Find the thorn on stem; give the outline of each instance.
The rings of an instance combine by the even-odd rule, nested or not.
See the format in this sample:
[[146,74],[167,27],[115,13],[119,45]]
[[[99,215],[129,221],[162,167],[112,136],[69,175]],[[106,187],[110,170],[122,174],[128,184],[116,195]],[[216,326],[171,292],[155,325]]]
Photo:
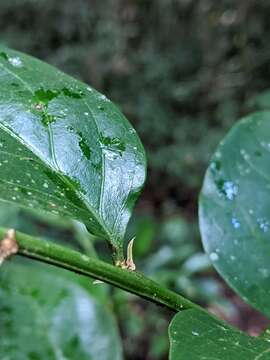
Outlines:
[[136,266],[133,260],[133,246],[135,238],[135,237],[130,240],[130,241],[127,248],[127,258],[126,263],[127,269],[131,271],[135,271],[136,270]]
[[133,260],[133,245],[135,238],[136,237],[132,238],[128,244],[127,249],[127,260],[119,261],[117,261],[115,265],[118,267],[122,268],[120,269],[125,269],[130,271],[134,271],[136,270],[136,266]]

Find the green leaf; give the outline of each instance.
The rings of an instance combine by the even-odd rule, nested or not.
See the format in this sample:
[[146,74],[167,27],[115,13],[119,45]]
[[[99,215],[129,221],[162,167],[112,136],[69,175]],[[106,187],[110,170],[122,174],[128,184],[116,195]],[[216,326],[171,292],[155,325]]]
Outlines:
[[270,157],[270,112],[266,111],[248,116],[235,125],[218,148],[207,171],[200,199],[200,228],[204,246],[213,264],[226,281],[247,301],[268,316],[270,316],[270,237],[270,173],[269,169]]
[[68,76],[51,66],[29,56],[10,50],[1,50],[0,55],[0,79],[1,83],[0,102],[0,164],[1,168],[0,201],[13,202],[29,208],[41,209],[56,214],[81,220],[93,234],[108,239],[116,249],[121,257],[123,236],[135,201],[142,187],[145,177],[145,154],[140,141],[134,130],[117,108],[104,96],[85,84]]
[[270,358],[270,345],[268,341],[259,338],[251,337],[221,322],[198,310],[186,310],[177,314],[173,319],[169,327],[170,349],[170,360],[184,360],[186,359],[193,360],[266,360]]
[[122,360],[122,351],[115,320],[112,314],[103,302],[102,298],[93,292],[93,286],[88,279],[88,289],[79,283],[80,277],[46,266],[37,263],[31,266],[23,264],[5,263],[0,273],[0,316],[1,320],[0,331],[0,358],[12,360],[48,360],[52,359],[109,360]]

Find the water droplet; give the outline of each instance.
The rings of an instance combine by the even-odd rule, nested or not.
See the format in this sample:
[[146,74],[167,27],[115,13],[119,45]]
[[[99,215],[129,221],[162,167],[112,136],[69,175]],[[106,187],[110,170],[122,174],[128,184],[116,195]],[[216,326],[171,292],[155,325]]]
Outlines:
[[219,255],[217,253],[213,252],[214,253],[210,253],[209,258],[210,256],[211,261],[217,261],[219,259]]
[[240,223],[236,217],[232,217],[231,221],[234,228],[236,229],[240,228],[241,224]]
[[250,155],[247,154],[246,150],[242,149],[241,148],[240,152],[242,156],[243,156],[245,160],[249,160],[250,159]]
[[218,160],[211,162],[210,167],[211,170],[216,171],[220,171],[221,169],[221,162]]
[[238,187],[234,182],[230,181],[225,181],[223,185],[223,190],[226,196],[229,200],[233,200],[236,196],[238,192]]
[[259,218],[261,219],[257,219],[257,222],[261,230],[265,233],[269,230],[269,222],[265,219],[263,218]]
[[44,105],[41,103],[37,103],[33,105],[35,109],[39,111],[43,111],[44,109]]
[[199,333],[195,331],[192,331],[192,335],[197,336],[199,336]]
[[99,97],[99,99],[105,102],[109,102],[110,101],[105,95],[101,94]]
[[8,59],[9,63],[15,67],[18,67],[19,68],[23,66],[22,60],[18,57],[9,57]]
[[107,149],[103,149],[103,152],[105,156],[108,160],[114,160],[118,157],[117,153],[116,153],[113,151]]

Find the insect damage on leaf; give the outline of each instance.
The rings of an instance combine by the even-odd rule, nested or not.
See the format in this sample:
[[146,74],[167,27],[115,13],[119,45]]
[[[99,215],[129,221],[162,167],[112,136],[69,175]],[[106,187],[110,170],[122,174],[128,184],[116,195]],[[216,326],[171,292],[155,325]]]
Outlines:
[[17,253],[19,249],[19,247],[15,237],[15,231],[14,229],[10,229],[10,231],[9,229],[2,240],[1,239],[0,246],[0,266],[4,261],[4,260],[12,255]]

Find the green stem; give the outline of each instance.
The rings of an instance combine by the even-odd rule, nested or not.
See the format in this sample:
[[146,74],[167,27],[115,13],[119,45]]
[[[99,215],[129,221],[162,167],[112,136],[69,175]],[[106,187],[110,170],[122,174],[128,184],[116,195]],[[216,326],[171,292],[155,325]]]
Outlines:
[[[172,310],[176,312],[184,309],[195,308],[205,312],[202,308],[176,293],[164,288],[152,280],[139,273],[122,269],[92,257],[85,255],[66,247],[62,246],[18,232],[16,232],[16,240],[19,246],[18,254],[30,258],[57,266],[96,279],[100,280],[137,295]],[[8,229],[0,228],[0,237],[2,239]]]

